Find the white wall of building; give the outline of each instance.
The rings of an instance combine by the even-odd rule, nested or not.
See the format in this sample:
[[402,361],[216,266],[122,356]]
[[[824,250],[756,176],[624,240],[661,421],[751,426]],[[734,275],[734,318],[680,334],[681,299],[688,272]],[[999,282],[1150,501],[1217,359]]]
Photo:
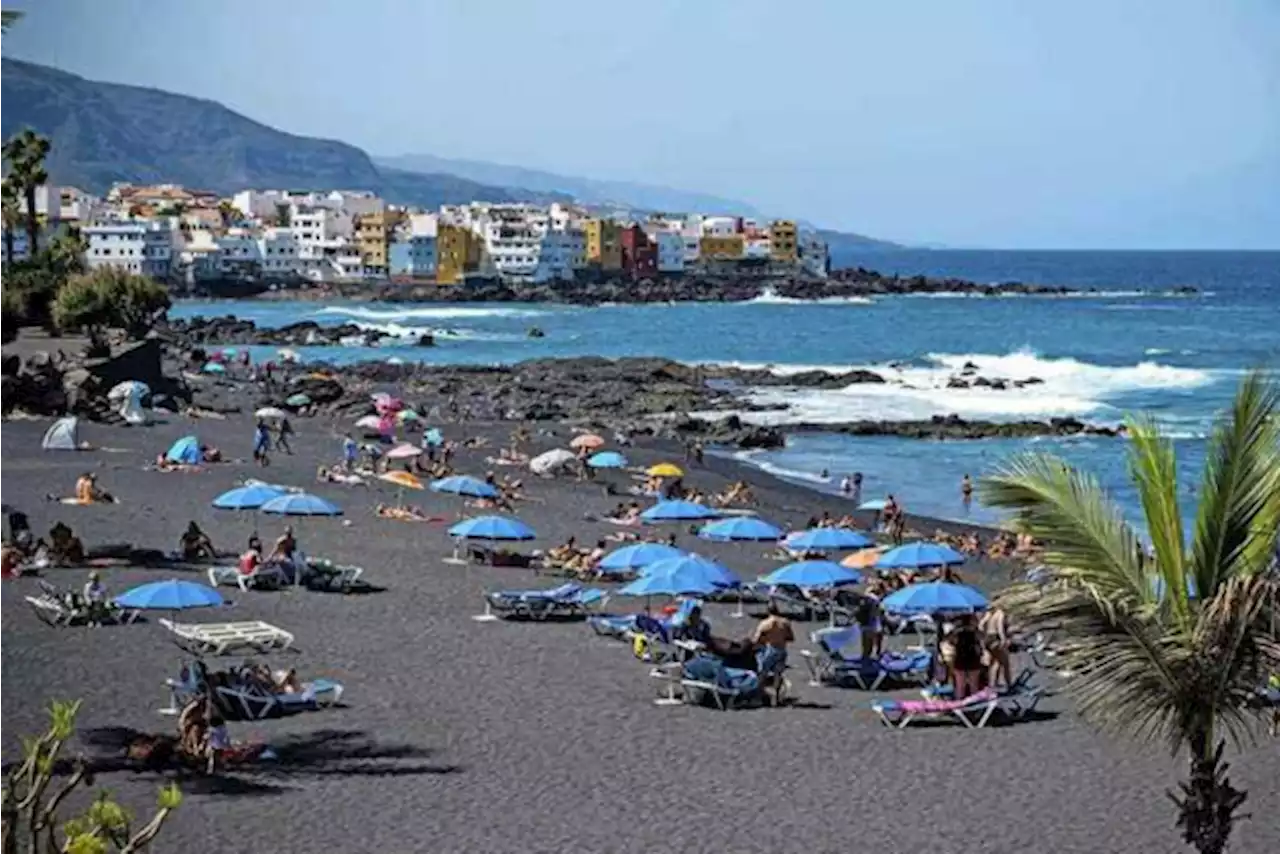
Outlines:
[[172,273],[173,259],[173,237],[169,226],[156,222],[133,222],[89,226],[81,230],[88,244],[84,258],[86,266],[90,269],[115,267],[132,273],[165,279]]
[[276,227],[265,229],[256,241],[263,275],[269,278],[292,278],[302,274],[299,242],[291,228]]
[[735,217],[719,216],[703,217],[701,223],[701,232],[700,236],[717,237],[731,236],[737,232],[737,221]]
[[683,271],[685,267],[686,253],[685,237],[681,234],[673,231],[658,231],[652,235],[657,247],[657,271],[671,273]]

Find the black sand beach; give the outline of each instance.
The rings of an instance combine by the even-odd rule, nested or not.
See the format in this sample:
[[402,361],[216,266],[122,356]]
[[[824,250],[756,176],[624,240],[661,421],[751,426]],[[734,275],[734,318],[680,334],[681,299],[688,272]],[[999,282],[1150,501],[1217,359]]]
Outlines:
[[[330,421],[299,419],[295,457],[276,454],[265,472],[248,463],[213,465],[200,475],[149,473],[141,467],[176,438],[194,432],[232,456],[249,457],[251,427],[246,417],[196,421],[169,415],[169,423],[139,430],[85,425],[83,438],[118,451],[43,453],[38,444],[48,421],[11,421],[3,428],[3,500],[28,514],[38,533],[62,518],[90,545],[121,542],[172,550],[187,520],[196,519],[221,549],[240,549],[253,520],[210,507],[213,497],[250,476],[307,488],[342,505],[345,520],[301,520],[295,525],[306,553],[361,565],[380,592],[348,596],[305,591],[225,593],[236,601],[228,611],[197,613],[196,620],[263,619],[295,633],[301,654],[290,658],[304,676],[328,676],[346,685],[345,707],[254,724],[232,724],[237,740],[265,740],[281,752],[281,762],[182,784],[188,797],[161,835],[156,851],[427,851],[450,852],[652,851],[1113,852],[1164,854],[1182,849],[1165,792],[1185,770],[1159,746],[1142,747],[1093,733],[1059,696],[1045,700],[1038,720],[972,732],[953,726],[888,731],[871,714],[868,693],[808,686],[797,654],[791,675],[800,700],[793,707],[732,712],[652,705],[656,686],[625,646],[595,637],[583,624],[475,623],[484,589],[554,586],[526,570],[446,565],[445,524],[398,523],[372,516],[374,502],[394,500],[394,487],[351,488],[313,483],[317,462],[337,460],[340,434]],[[3,582],[3,756],[7,763],[19,756],[19,736],[37,733],[50,700],[83,697],[79,739],[87,753],[104,752],[115,728],[170,733],[174,721],[155,713],[168,700],[162,684],[185,658],[155,622],[123,627],[52,629],[39,622],[22,600],[37,584],[28,578]],[[1280,742],[1272,739],[1231,758],[1233,783],[1249,791],[1251,820],[1239,825],[1232,852],[1280,851]],[[528,479],[533,498],[517,510],[547,548],[573,534],[587,544],[612,529],[582,519],[616,504],[598,486]],[[845,504],[722,460],[710,459],[686,480],[703,489],[741,478],[753,483],[766,518],[797,524],[825,507],[844,513]],[[774,567],[758,545],[709,545],[676,526],[681,541],[750,578]],[[99,782],[144,816],[162,779],[150,773],[101,773]],[[76,476],[93,469],[121,504],[80,508],[44,501],[46,493],[70,494]],[[709,613],[717,635],[744,636],[753,624],[716,605]],[[459,499],[427,493],[413,495],[413,502],[452,521],[464,509]],[[171,573],[112,569],[103,575],[113,593]],[[981,565],[964,573],[989,589],[1007,577],[1007,566]],[[483,475],[490,449],[460,453],[461,470]],[[84,584],[83,570],[48,570],[44,577],[66,586]],[[449,428],[450,439],[485,433],[501,443],[508,428]],[[656,462],[662,451],[634,449],[633,463]],[[283,522],[261,520],[263,536],[274,537]],[[926,535],[939,525],[912,520]]]

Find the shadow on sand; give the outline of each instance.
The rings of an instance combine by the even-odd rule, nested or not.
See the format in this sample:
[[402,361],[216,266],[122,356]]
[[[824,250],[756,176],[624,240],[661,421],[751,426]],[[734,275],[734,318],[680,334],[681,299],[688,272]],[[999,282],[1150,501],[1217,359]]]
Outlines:
[[349,776],[393,777],[460,773],[463,769],[458,765],[427,761],[438,751],[409,744],[382,743],[361,731],[328,729],[273,739],[269,746],[276,756],[223,768],[210,775],[180,762],[170,754],[158,754],[156,760],[144,762],[129,757],[130,747],[141,741],[155,739],[154,735],[126,727],[107,727],[89,730],[81,734],[81,740],[96,752],[89,755],[91,767],[97,775],[125,772],[161,774],[178,782],[185,793],[234,796],[283,794],[298,787],[288,783],[310,777]]

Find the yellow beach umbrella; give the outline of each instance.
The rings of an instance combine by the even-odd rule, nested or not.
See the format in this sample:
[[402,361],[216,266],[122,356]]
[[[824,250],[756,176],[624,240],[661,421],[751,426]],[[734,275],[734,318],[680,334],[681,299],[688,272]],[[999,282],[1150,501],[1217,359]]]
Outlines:
[[841,565],[847,568],[862,569],[872,568],[886,550],[883,548],[871,548],[857,551],[847,556],[841,561]]
[[397,502],[402,503],[404,489],[409,489],[420,490],[424,489],[424,484],[421,480],[410,472],[397,470],[383,473],[378,477],[382,480],[395,485],[399,487]]
[[652,466],[647,471],[647,475],[655,477],[682,477],[685,473],[680,467],[672,463],[662,463]]

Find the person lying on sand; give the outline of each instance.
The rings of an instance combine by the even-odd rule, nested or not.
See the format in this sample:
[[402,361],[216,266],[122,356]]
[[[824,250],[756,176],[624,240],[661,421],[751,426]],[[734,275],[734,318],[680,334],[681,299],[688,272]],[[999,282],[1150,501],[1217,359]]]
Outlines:
[[713,503],[720,507],[728,507],[736,505],[749,505],[755,503],[755,497],[749,486],[743,481],[737,481],[729,486],[725,491],[714,496]]
[[384,518],[401,521],[420,522],[430,522],[443,521],[442,517],[434,517],[427,514],[419,508],[413,506],[401,507],[387,505],[379,503],[375,508],[375,515]]
[[157,455],[156,459],[153,466],[144,467],[144,470],[151,470],[163,472],[198,473],[202,471],[201,465],[192,465],[175,462],[169,459],[165,454],[162,453]]
[[326,483],[333,483],[356,486],[368,486],[367,482],[360,475],[347,472],[342,465],[322,466],[317,469],[316,481]]
[[479,436],[469,438],[463,441],[462,446],[469,449],[476,449],[488,446],[489,441],[486,437]]
[[200,445],[200,452],[202,461],[206,463],[219,463],[223,461],[223,453],[217,448],[212,446]]
[[215,548],[207,534],[200,529],[193,519],[179,539],[179,551],[185,561],[196,561],[207,558],[212,559],[217,556]]

